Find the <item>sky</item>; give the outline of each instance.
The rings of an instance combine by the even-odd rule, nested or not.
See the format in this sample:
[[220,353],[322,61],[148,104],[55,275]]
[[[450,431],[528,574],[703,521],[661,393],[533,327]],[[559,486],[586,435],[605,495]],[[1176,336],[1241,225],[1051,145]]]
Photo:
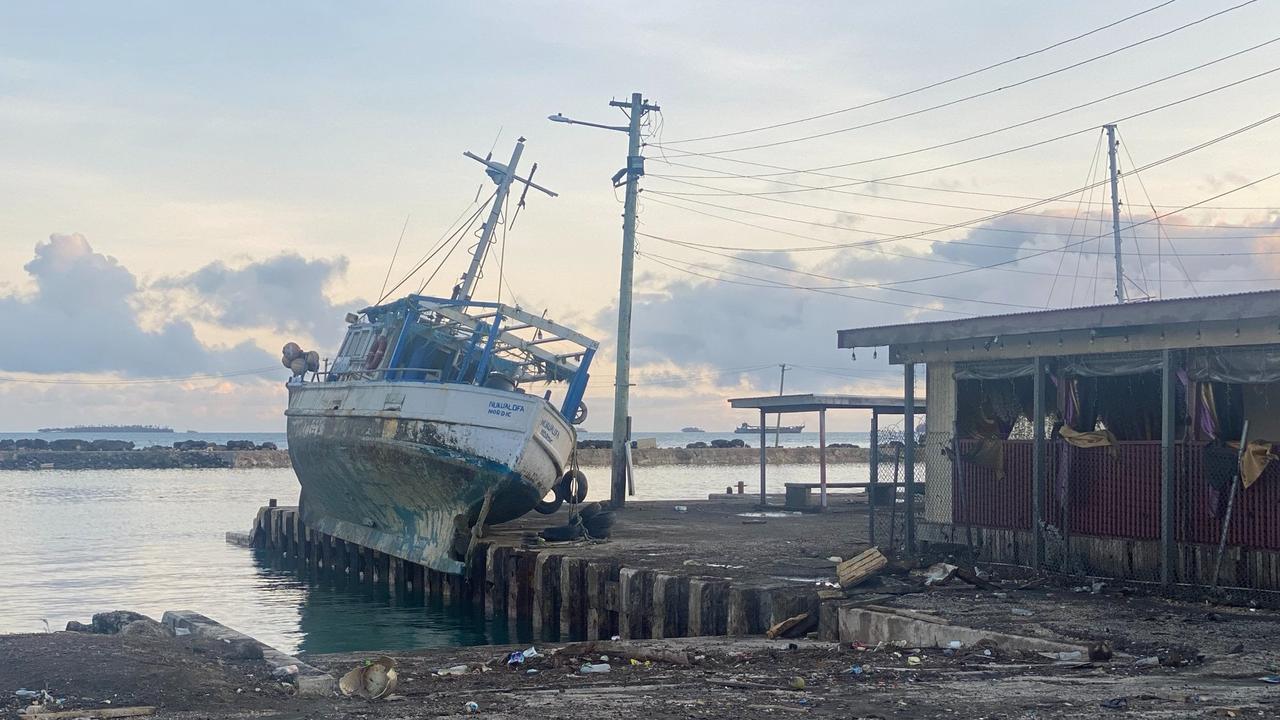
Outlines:
[[[558,198],[531,196],[502,253],[503,296],[602,341],[588,396],[590,431],[610,428],[622,204],[609,179],[626,161],[624,134],[546,121],[553,112],[608,125],[627,121],[609,102],[639,91],[662,110],[647,117],[636,273],[631,410],[638,430],[727,429],[750,417],[728,410],[728,397],[776,392],[783,363],[788,391],[900,393],[901,371],[875,356],[836,350],[837,329],[1115,301],[1104,123],[1119,124],[1125,292],[1139,299],[1276,288],[1276,179],[1237,189],[1279,171],[1280,109],[1280,41],[1280,4],[1272,0],[855,3],[729,2],[249,3],[5,3],[0,13],[0,336],[0,432],[76,423],[157,423],[203,430],[281,431],[285,396],[278,349],[288,340],[331,354],[341,340],[344,314],[377,299],[386,277],[398,282],[489,182],[463,151],[506,157],[518,136],[528,139],[523,161]],[[467,262],[460,251],[449,258],[427,291],[446,293]],[[834,430],[863,430],[865,416],[831,417]],[[477,297],[495,297],[497,268],[491,265]]]

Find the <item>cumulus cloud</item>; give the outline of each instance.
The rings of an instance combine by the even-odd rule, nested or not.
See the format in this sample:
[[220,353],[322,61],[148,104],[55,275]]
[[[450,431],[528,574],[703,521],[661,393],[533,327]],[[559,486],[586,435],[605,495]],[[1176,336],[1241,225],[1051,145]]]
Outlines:
[[345,312],[367,305],[363,300],[353,300],[339,305],[330,300],[325,289],[348,270],[348,260],[344,257],[325,259],[306,259],[294,253],[284,253],[274,257],[233,267],[218,260],[187,274],[163,278],[152,284],[154,288],[188,293],[193,301],[190,312],[199,319],[229,328],[267,328],[284,333],[305,333],[325,346],[332,345],[343,328],[341,320]]
[[140,324],[135,306],[140,287],[134,275],[114,258],[95,251],[83,234],[52,234],[49,239],[36,245],[34,258],[23,267],[36,285],[33,294],[0,296],[0,334],[7,340],[0,344],[0,370],[39,373],[86,373],[113,372],[128,376],[181,375],[268,366],[275,359],[248,340],[228,347],[211,347],[199,341],[190,322],[175,318],[162,322],[157,330],[147,330]]

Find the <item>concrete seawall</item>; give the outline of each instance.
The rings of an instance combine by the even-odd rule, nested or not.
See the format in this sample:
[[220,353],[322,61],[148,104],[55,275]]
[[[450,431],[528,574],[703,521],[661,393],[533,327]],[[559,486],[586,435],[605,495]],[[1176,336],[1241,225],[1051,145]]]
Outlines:
[[29,450],[0,451],[0,470],[81,469],[166,469],[189,468],[287,468],[291,466],[288,452],[283,450],[179,450],[168,448],[113,451],[81,450],[77,451]]

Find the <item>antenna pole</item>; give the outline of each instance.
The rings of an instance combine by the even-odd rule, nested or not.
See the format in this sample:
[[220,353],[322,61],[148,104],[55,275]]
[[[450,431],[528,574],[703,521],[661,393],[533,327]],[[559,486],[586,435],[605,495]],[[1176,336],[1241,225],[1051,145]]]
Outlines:
[[629,415],[629,376],[636,214],[639,178],[644,174],[644,159],[641,153],[641,121],[647,112],[660,110],[658,106],[646,103],[641,93],[633,93],[629,102],[611,101],[611,106],[629,110],[629,141],[627,165],[624,171],[626,178],[626,189],[623,222],[623,240],[620,278],[615,389],[612,448],[611,503],[616,509],[624,506],[626,495],[626,445],[629,441],[627,430]]
[[491,242],[512,182],[515,178],[515,172],[524,147],[524,139],[520,138],[517,142],[509,162],[505,167],[495,162],[485,162],[488,168],[486,172],[497,182],[498,187],[492,202],[488,218],[483,227],[482,235],[477,245],[469,267],[463,278],[456,300],[470,301],[484,257]]
[[1117,153],[1116,124],[1104,125],[1108,139],[1110,178],[1112,201],[1112,212],[1114,244],[1115,276],[1115,295],[1117,302],[1122,303],[1126,302],[1122,257],[1122,245],[1120,229],[1120,200],[1118,194],[1118,178],[1119,180]]
[[[780,365],[780,374],[779,397],[783,395],[785,384],[785,373],[788,366],[784,363]],[[778,413],[775,428],[775,447],[780,447],[780,432],[782,413]]]

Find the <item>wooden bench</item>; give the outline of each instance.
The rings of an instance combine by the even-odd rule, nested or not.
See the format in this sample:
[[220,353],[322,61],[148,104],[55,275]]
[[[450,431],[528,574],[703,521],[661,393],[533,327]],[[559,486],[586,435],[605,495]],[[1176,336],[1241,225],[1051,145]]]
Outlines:
[[[896,486],[890,482],[828,482],[825,486],[829,489],[870,489],[870,503],[877,505],[889,505],[896,499]],[[784,504],[787,509],[809,509],[812,492],[821,488],[821,483],[800,483],[790,482],[785,484],[785,499]],[[916,483],[918,494],[923,492],[923,483]]]

